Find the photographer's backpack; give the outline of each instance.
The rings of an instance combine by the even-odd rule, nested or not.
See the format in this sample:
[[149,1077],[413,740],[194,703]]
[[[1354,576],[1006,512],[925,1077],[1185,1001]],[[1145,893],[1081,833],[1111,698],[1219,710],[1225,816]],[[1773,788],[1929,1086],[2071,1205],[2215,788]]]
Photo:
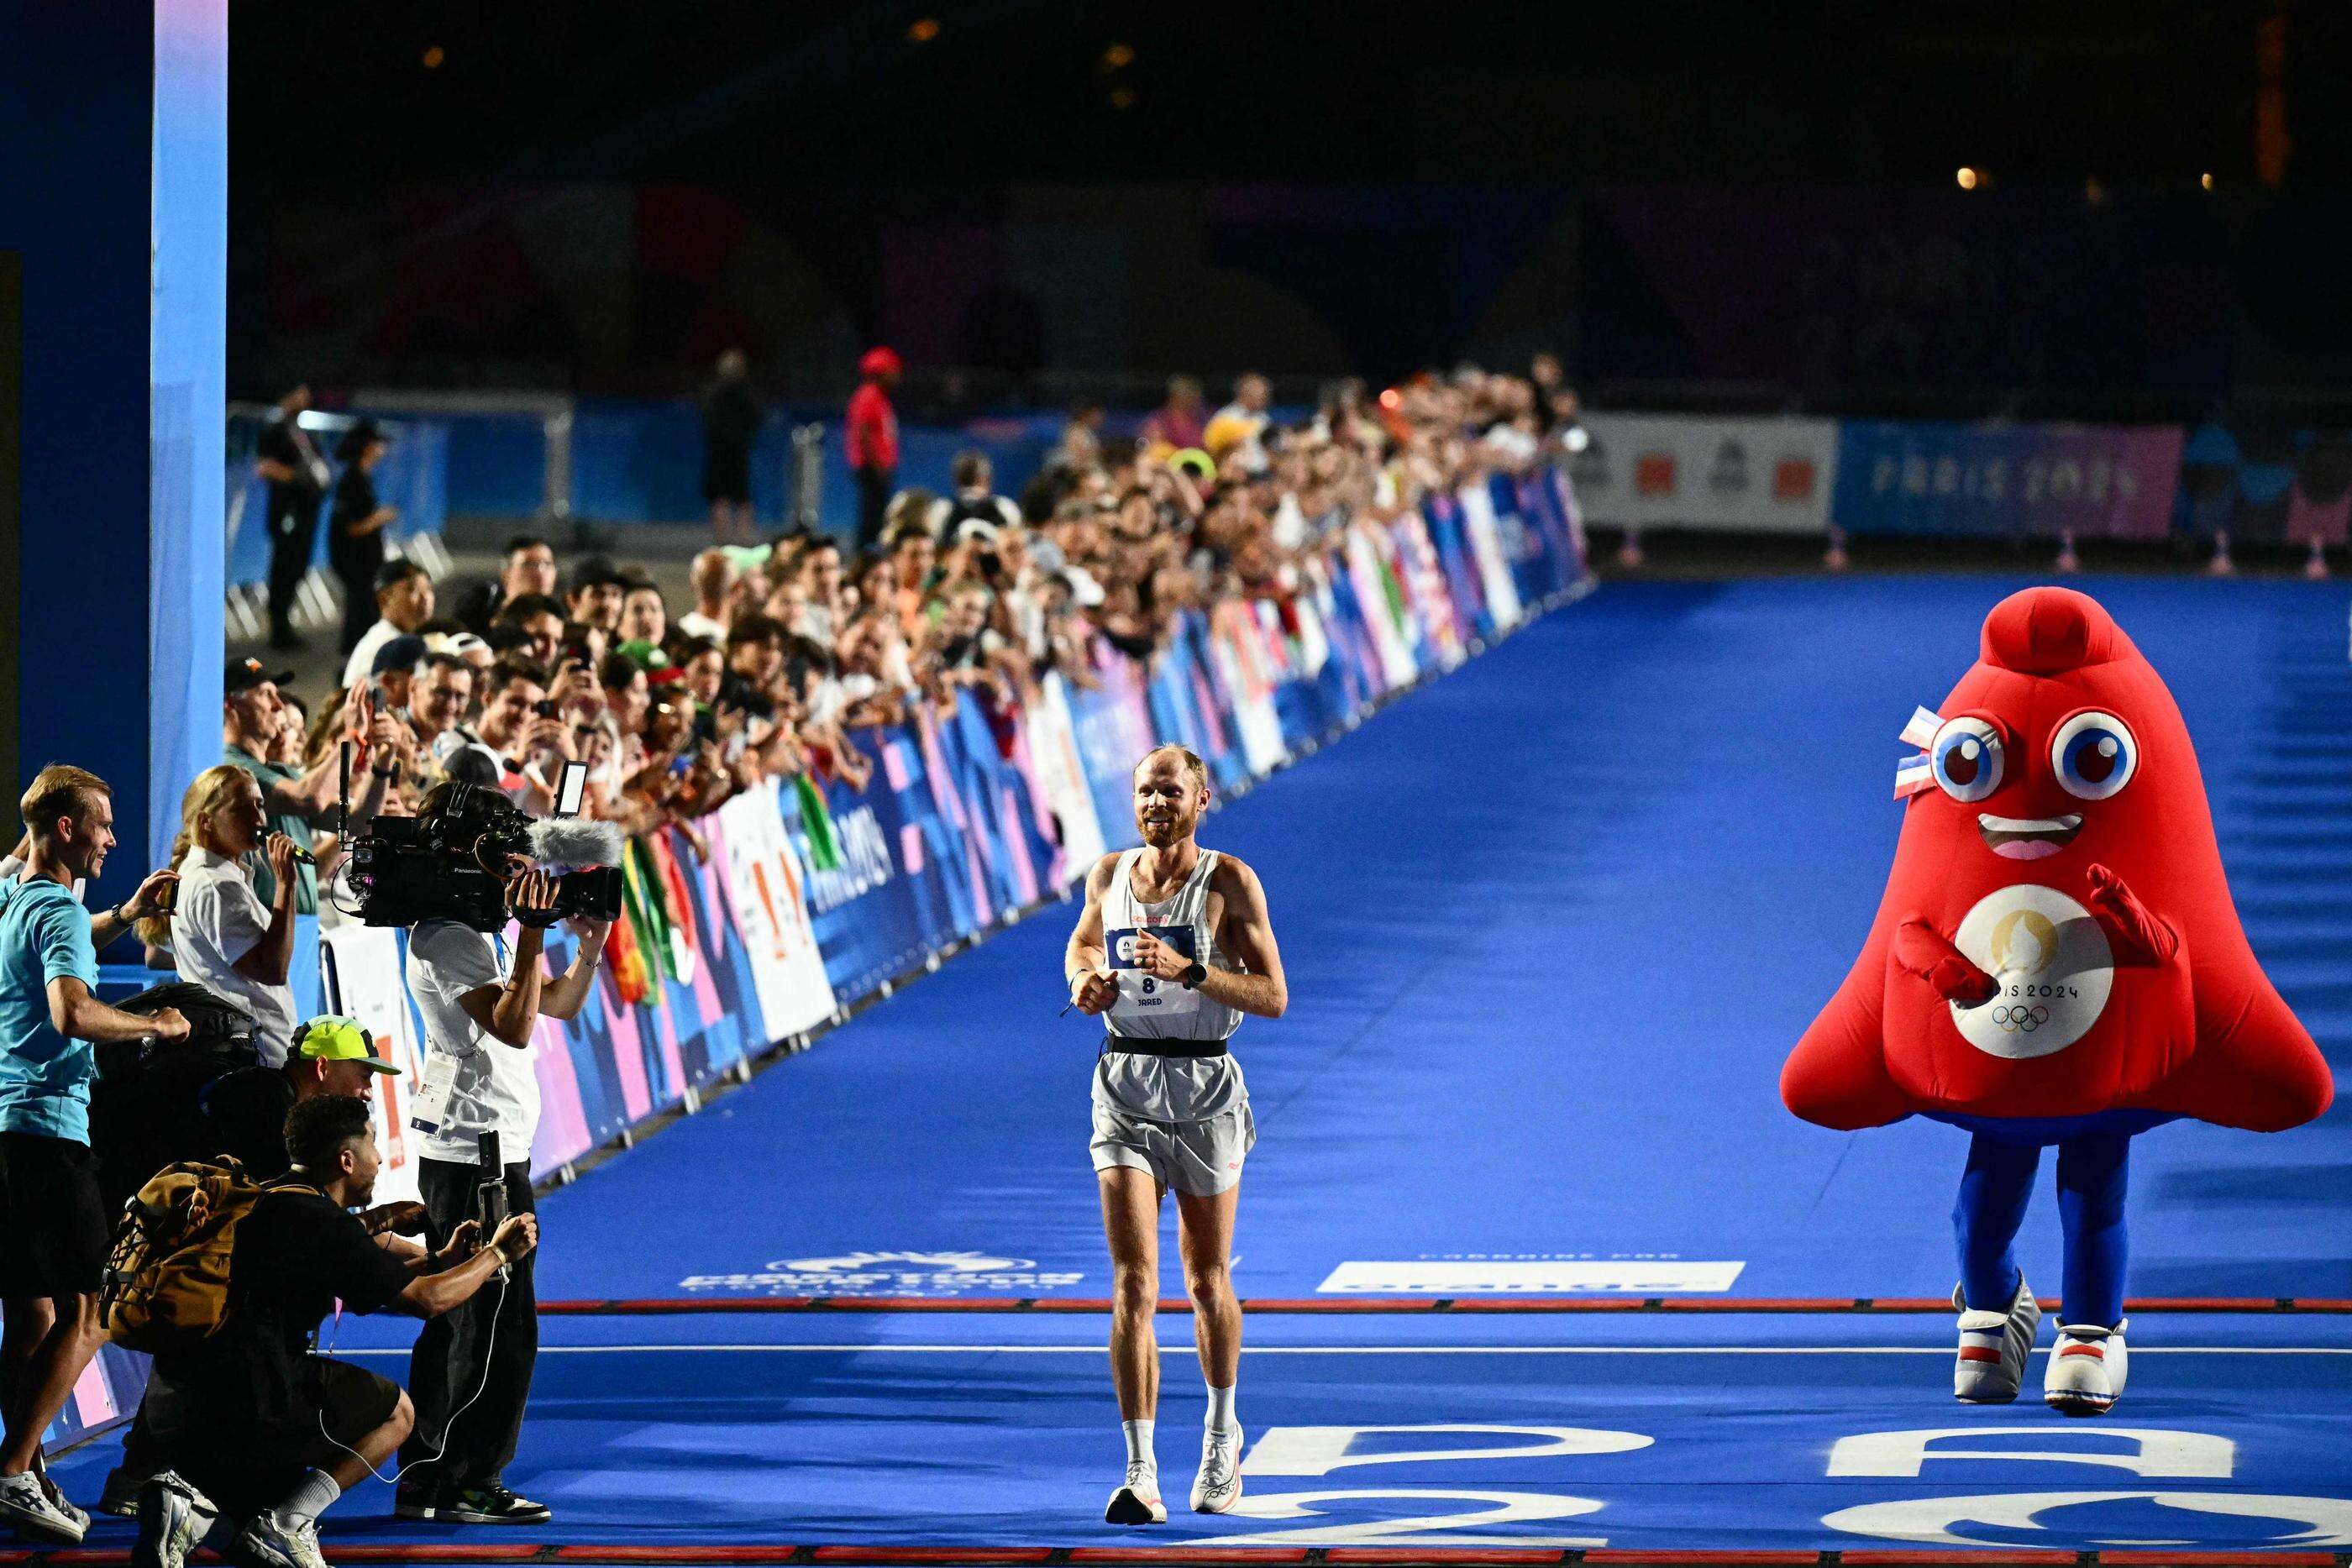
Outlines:
[[273,1191],[317,1192],[316,1188],[282,1181],[257,1185],[233,1157],[173,1164],[152,1176],[127,1204],[110,1256],[101,1301],[103,1322],[114,1343],[152,1355],[188,1348],[217,1333],[230,1316],[231,1267],[238,1227],[261,1196]]

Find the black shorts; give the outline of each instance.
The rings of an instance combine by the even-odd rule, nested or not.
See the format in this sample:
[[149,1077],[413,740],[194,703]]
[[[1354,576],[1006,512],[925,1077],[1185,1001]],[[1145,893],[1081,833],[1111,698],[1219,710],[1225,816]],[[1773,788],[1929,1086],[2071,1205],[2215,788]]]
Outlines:
[[[161,1368],[151,1382],[142,1411],[155,1453],[222,1506],[247,1509],[268,1505],[306,1469],[327,1469],[347,1455],[338,1443],[356,1447],[362,1437],[389,1420],[404,1394],[399,1385],[369,1370],[324,1357],[308,1356],[293,1375],[291,1401],[260,1400],[271,1408],[257,1411],[253,1388],[225,1389],[199,1378],[183,1382]],[[277,1381],[261,1375],[257,1387]]]
[[0,1131],[0,1299],[67,1298],[100,1291],[111,1239],[110,1218],[100,1195],[95,1160],[88,1145],[34,1134]]

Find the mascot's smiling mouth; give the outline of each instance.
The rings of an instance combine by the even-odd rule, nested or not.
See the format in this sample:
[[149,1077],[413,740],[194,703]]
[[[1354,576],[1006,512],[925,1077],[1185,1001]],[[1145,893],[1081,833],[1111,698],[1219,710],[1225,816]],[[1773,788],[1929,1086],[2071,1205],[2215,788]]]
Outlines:
[[1979,831],[1988,847],[1997,855],[2018,860],[2033,860],[2055,854],[2071,842],[2082,827],[2083,818],[2077,813],[2053,819],[2011,819],[1987,814],[1979,814]]

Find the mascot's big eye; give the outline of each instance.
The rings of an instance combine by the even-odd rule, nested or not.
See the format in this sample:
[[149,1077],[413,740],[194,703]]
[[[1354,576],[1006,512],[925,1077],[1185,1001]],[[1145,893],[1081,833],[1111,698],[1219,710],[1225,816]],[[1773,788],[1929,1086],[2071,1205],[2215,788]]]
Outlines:
[[1990,795],[2001,782],[2003,748],[1999,730],[1986,719],[1962,716],[1947,721],[1936,733],[1928,748],[1934,780],[1946,794],[1961,802],[1979,802]]
[[2137,741],[2128,727],[2118,716],[2094,710],[2074,716],[2059,727],[2052,740],[2052,768],[2060,784],[2070,795],[2087,800],[2103,800],[2116,795],[2126,785],[2136,771],[2137,758]]

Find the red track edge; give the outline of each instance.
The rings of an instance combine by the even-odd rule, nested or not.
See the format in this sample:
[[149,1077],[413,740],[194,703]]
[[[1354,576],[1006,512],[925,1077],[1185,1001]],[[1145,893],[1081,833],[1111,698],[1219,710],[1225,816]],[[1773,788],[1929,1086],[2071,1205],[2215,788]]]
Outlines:
[[[1782,1550],[1517,1549],[1335,1547],[1318,1548],[1181,1546],[1026,1547],[737,1545],[471,1544],[440,1542],[413,1545],[332,1544],[335,1559],[351,1563],[442,1564],[667,1565],[870,1565],[874,1568],[943,1568],[955,1564],[1133,1564],[1142,1568],[1179,1568],[1193,1564],[1445,1564],[1462,1568],[1517,1568],[1536,1564],[1672,1568],[2000,1568],[2057,1564],[2061,1568],[2352,1568],[2352,1556],[2328,1552],[2147,1550],[2096,1552],[2016,1549],[1850,1548],[1836,1552]],[[0,1568],[129,1568],[127,1549],[0,1549]]]
[[[1270,1298],[1244,1300],[1245,1312],[1328,1315],[1442,1312],[1450,1314],[1675,1313],[1828,1314],[1832,1313],[1949,1314],[1951,1304],[1944,1298],[1755,1298],[1591,1296],[1555,1297],[1500,1296],[1467,1298],[1339,1296],[1297,1299]],[[1108,1313],[1110,1302],[1099,1298],[745,1297],[722,1297],[550,1300],[539,1303],[540,1315],[629,1316],[725,1313],[1034,1312],[1064,1314]],[[2125,1303],[2129,1313],[2352,1313],[2352,1298],[2133,1298]],[[1188,1300],[1162,1300],[1161,1313],[1190,1312]],[[2057,1298],[2044,1298],[2044,1312],[2058,1310]]]

